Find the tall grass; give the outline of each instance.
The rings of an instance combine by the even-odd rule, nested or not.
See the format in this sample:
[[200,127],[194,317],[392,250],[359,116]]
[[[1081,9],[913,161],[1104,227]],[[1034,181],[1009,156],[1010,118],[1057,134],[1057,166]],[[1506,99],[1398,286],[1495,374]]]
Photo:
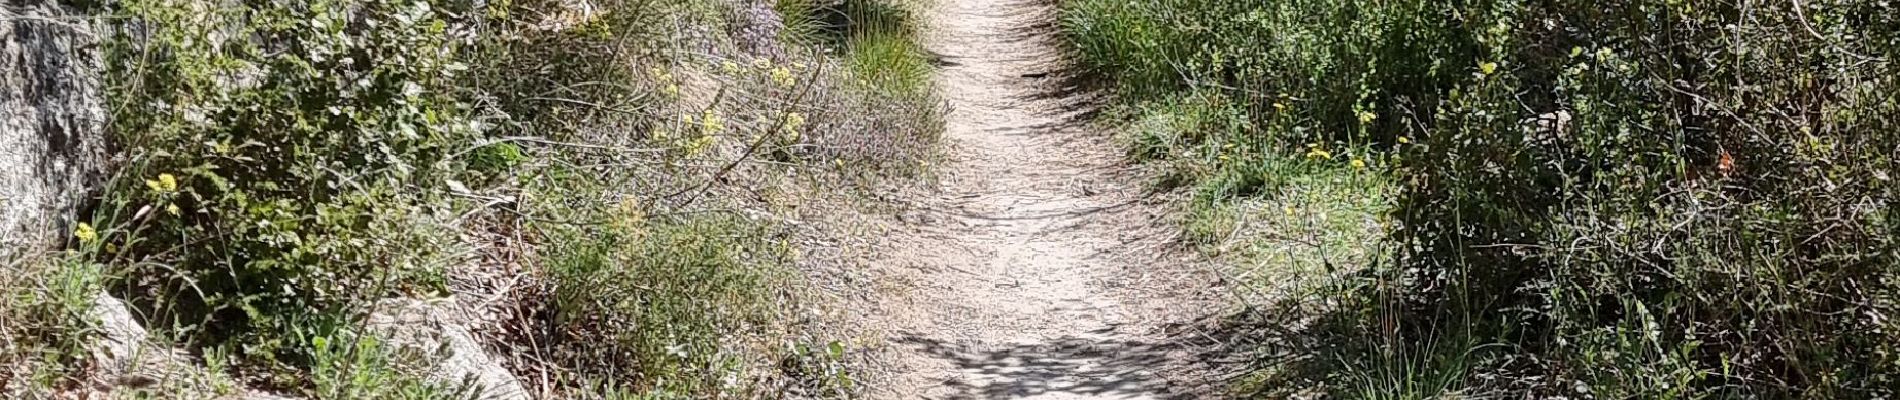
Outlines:
[[911,9],[913,2],[898,0],[779,0],[775,6],[785,17],[787,34],[796,41],[824,45],[842,52],[845,65],[853,76],[865,87],[899,96],[921,98],[928,96],[931,65],[917,38],[917,22]]
[[1900,49],[1894,6],[1877,0],[1787,3],[1630,1],[1598,3],[1400,1],[1396,2],[1181,0],[1137,3],[1079,0],[1065,3],[1063,28],[1088,66],[1117,81],[1131,105],[1213,97],[1212,110],[1234,110],[1242,124],[1144,142],[1140,154],[1155,154],[1158,141],[1180,154],[1228,156],[1227,162],[1204,162],[1188,181],[1210,192],[1269,197],[1230,189],[1242,171],[1292,158],[1367,165],[1398,184],[1384,234],[1393,250],[1314,296],[1330,299],[1325,307],[1302,306],[1306,330],[1279,340],[1318,345],[1321,353],[1258,375],[1290,382],[1320,382],[1342,397],[1508,396],[1870,398],[1894,395],[1896,368],[1892,355],[1896,256],[1891,154],[1900,139],[1888,126],[1900,117],[1894,59]]
[[0,395],[19,398],[44,397],[43,390],[67,384],[67,378],[80,372],[76,365],[85,354],[85,344],[76,333],[90,329],[91,308],[95,297],[103,285],[100,268],[77,257],[22,252],[17,259],[0,261],[0,365],[0,379],[9,383],[0,389]]
[[923,50],[913,39],[895,34],[880,33],[862,36],[852,40],[845,63],[853,76],[859,77],[861,84],[889,91],[900,96],[921,97],[929,95],[931,67],[925,59]]

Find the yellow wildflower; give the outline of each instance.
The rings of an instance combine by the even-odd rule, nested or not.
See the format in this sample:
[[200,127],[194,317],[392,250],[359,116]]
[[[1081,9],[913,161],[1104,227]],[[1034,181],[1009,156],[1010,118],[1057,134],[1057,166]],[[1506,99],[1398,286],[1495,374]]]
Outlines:
[[1498,64],[1491,62],[1484,62],[1479,64],[1479,69],[1482,74],[1486,75],[1490,75],[1496,72]]
[[1287,216],[1293,216],[1297,214],[1295,208],[1290,205],[1287,205],[1282,207],[1284,212]]
[[728,60],[722,63],[722,70],[729,74],[736,73],[740,70],[740,66],[736,63]]
[[701,136],[688,143],[686,150],[687,156],[696,156],[702,154],[713,145],[714,139],[712,136]]
[[1367,167],[1367,163],[1361,159],[1354,159],[1349,163],[1356,169],[1364,169]]
[[675,98],[679,97],[680,93],[680,88],[678,84],[674,84],[668,83],[662,90],[664,95],[670,98]]
[[787,126],[793,128],[801,127],[802,125],[806,123],[806,117],[804,114],[797,112],[792,112],[787,114],[785,118]]
[[1332,154],[1324,149],[1315,148],[1310,150],[1306,155],[1307,158],[1312,159],[1327,159],[1329,160],[1333,158]]
[[796,142],[801,138],[800,129],[806,121],[805,117],[802,113],[794,112],[784,114],[783,121],[783,127],[787,141]]
[[722,131],[724,126],[722,118],[711,109],[704,111],[704,115],[700,118],[701,124],[702,132],[710,134]]
[[1368,124],[1377,119],[1377,115],[1370,111],[1358,111],[1358,117],[1359,121],[1363,124]]
[[170,174],[160,174],[156,180],[148,180],[145,182],[148,187],[155,192],[162,194],[169,194],[177,191],[178,185],[176,177]]
[[174,204],[168,204],[166,208],[166,212],[174,216],[178,216],[181,215],[182,211],[178,205]]
[[1403,144],[1408,144],[1412,141],[1408,137],[1402,136],[1397,138],[1398,143]]
[[98,234],[94,227],[87,223],[79,223],[74,230],[74,236],[80,240],[81,242],[88,243],[98,240]]
[[791,70],[784,67],[779,67],[772,70],[771,77],[773,81],[783,88],[790,88],[796,84],[796,80]]

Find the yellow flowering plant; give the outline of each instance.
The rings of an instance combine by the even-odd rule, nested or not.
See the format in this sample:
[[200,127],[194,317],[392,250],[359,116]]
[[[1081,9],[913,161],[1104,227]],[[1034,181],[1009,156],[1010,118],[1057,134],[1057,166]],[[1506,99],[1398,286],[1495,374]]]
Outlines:
[[98,240],[99,236],[97,231],[93,226],[88,223],[79,223],[74,229],[73,236],[83,243],[91,243]]
[[177,192],[178,188],[178,181],[174,175],[168,173],[164,173],[159,175],[156,179],[145,181],[146,186],[155,193],[162,195],[168,195]]
[[704,111],[699,120],[701,130],[703,134],[713,134],[723,131],[725,126],[723,118],[714,110],[709,109]]
[[775,84],[782,88],[792,88],[796,83],[796,79],[791,70],[784,67],[778,67],[771,70],[771,78]]

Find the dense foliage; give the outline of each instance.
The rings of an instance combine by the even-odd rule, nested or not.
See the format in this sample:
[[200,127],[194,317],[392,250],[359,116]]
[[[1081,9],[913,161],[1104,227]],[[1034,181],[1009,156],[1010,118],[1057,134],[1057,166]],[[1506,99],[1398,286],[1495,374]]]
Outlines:
[[[507,364],[548,394],[578,398],[700,398],[791,391],[840,396],[852,392],[841,345],[791,326],[804,300],[788,268],[796,262],[787,230],[757,217],[766,193],[809,175],[898,176],[918,170],[932,154],[940,110],[922,85],[923,61],[899,8],[876,3],[894,23],[875,46],[857,41],[859,28],[780,37],[784,21],[764,2],[354,0],[209,2],[164,0],[128,0],[85,3],[111,35],[104,37],[115,174],[88,223],[76,226],[73,250],[42,268],[57,274],[57,298],[7,312],[41,319],[32,329],[11,329],[45,343],[46,371],[33,371],[36,384],[59,388],[87,361],[71,343],[89,339],[89,307],[99,288],[132,304],[156,339],[199,354],[210,375],[235,375],[220,393],[250,386],[323,398],[453,398],[460,388],[416,377],[417,350],[390,348],[360,324],[384,300],[469,294],[509,305],[474,330],[494,348],[535,357]],[[840,15],[835,4],[800,6],[796,15]],[[489,274],[510,276],[507,288],[482,287]],[[837,46],[841,57],[808,45]]]
[[409,291],[428,291],[442,231],[424,228],[443,207],[435,198],[464,165],[452,156],[480,137],[466,102],[453,96],[461,65],[458,51],[476,34],[473,28],[485,11],[465,2],[341,0],[288,4],[255,2],[232,8],[199,9],[161,1],[130,1],[111,5],[128,18],[116,26],[131,36],[108,51],[115,137],[126,151],[127,169],[108,192],[97,234],[80,233],[120,282],[155,318],[191,332],[194,343],[239,345],[244,354],[271,359],[301,345],[282,342],[317,319],[355,301]]
[[1866,398],[1891,396],[1900,383],[1900,334],[1892,318],[1900,289],[1893,171],[1900,118],[1900,13],[1887,1],[1719,2],[1647,1],[1585,2],[1397,2],[1170,0],[1137,3],[1077,0],[1066,5],[1063,27],[1088,65],[1117,80],[1127,100],[1180,101],[1180,92],[1240,115],[1243,126],[1212,130],[1186,143],[1239,143],[1266,149],[1215,168],[1240,171],[1283,157],[1370,165],[1400,185],[1388,234],[1392,254],[1342,286],[1341,303],[1309,331],[1337,344],[1298,369],[1334,371],[1298,378],[1330,381],[1335,392],[1356,397],[1428,397],[1454,393],[1625,398],[1734,397]]

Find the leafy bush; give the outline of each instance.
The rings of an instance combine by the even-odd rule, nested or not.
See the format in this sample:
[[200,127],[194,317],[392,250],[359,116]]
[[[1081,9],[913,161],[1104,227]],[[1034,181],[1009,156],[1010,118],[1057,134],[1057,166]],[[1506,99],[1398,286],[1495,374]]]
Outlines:
[[[1415,314],[1426,322],[1459,323],[1458,310],[1496,310],[1481,317],[1514,328],[1488,334],[1523,345],[1523,351],[1563,355],[1526,367],[1528,373],[1570,372],[1603,395],[1649,397],[1709,395],[1830,398],[1876,396],[1897,386],[1892,348],[1900,342],[1884,316],[1895,311],[1894,231],[1885,219],[1896,197],[1884,176],[1894,165],[1888,150],[1900,144],[1900,137],[1885,127],[1895,120],[1893,64],[1864,57],[1893,57],[1898,49],[1892,10],[1873,4],[1836,3],[1830,7],[1762,6],[1744,12],[1739,4],[1645,4],[1651,12],[1628,12],[1639,5],[1496,7],[1492,27],[1468,34],[1487,45],[1476,74],[1447,94],[1419,152],[1405,197],[1397,239],[1418,245],[1403,261],[1428,274],[1407,282],[1415,299],[1449,307]],[[1517,21],[1578,20],[1574,33]]]
[[235,345],[246,355],[268,360],[280,356],[309,357],[284,339],[298,326],[338,315],[354,301],[391,294],[432,290],[441,232],[429,228],[440,187],[463,167],[451,157],[481,135],[469,121],[470,107],[452,95],[460,65],[458,49],[474,35],[472,25],[484,12],[467,2],[338,0],[292,3],[254,2],[214,9],[161,1],[130,1],[112,4],[111,12],[124,17],[114,26],[129,36],[108,50],[114,133],[129,161],[101,208],[100,234],[80,237],[104,249],[96,256],[109,266],[121,293],[129,293],[157,321],[168,321],[196,345]]
[[[1152,99],[1185,88],[1219,91],[1244,103],[1249,128],[1214,130],[1198,143],[1262,143],[1265,157],[1366,160],[1401,182],[1389,235],[1398,254],[1343,286],[1345,302],[1310,327],[1337,342],[1315,368],[1336,371],[1334,389],[1343,396],[1418,398],[1454,393],[1515,393],[1541,396],[1851,398],[1890,396],[1897,384],[1892,300],[1896,292],[1893,157],[1900,139],[1889,127],[1900,115],[1900,83],[1893,79],[1900,35],[1892,4],[1874,1],[1779,3],[1632,1],[1601,3],[1516,2],[1174,1],[1131,3],[1077,0],[1065,6],[1064,28],[1089,66],[1118,79],[1133,100]],[[1218,168],[1241,171],[1257,159]]]

